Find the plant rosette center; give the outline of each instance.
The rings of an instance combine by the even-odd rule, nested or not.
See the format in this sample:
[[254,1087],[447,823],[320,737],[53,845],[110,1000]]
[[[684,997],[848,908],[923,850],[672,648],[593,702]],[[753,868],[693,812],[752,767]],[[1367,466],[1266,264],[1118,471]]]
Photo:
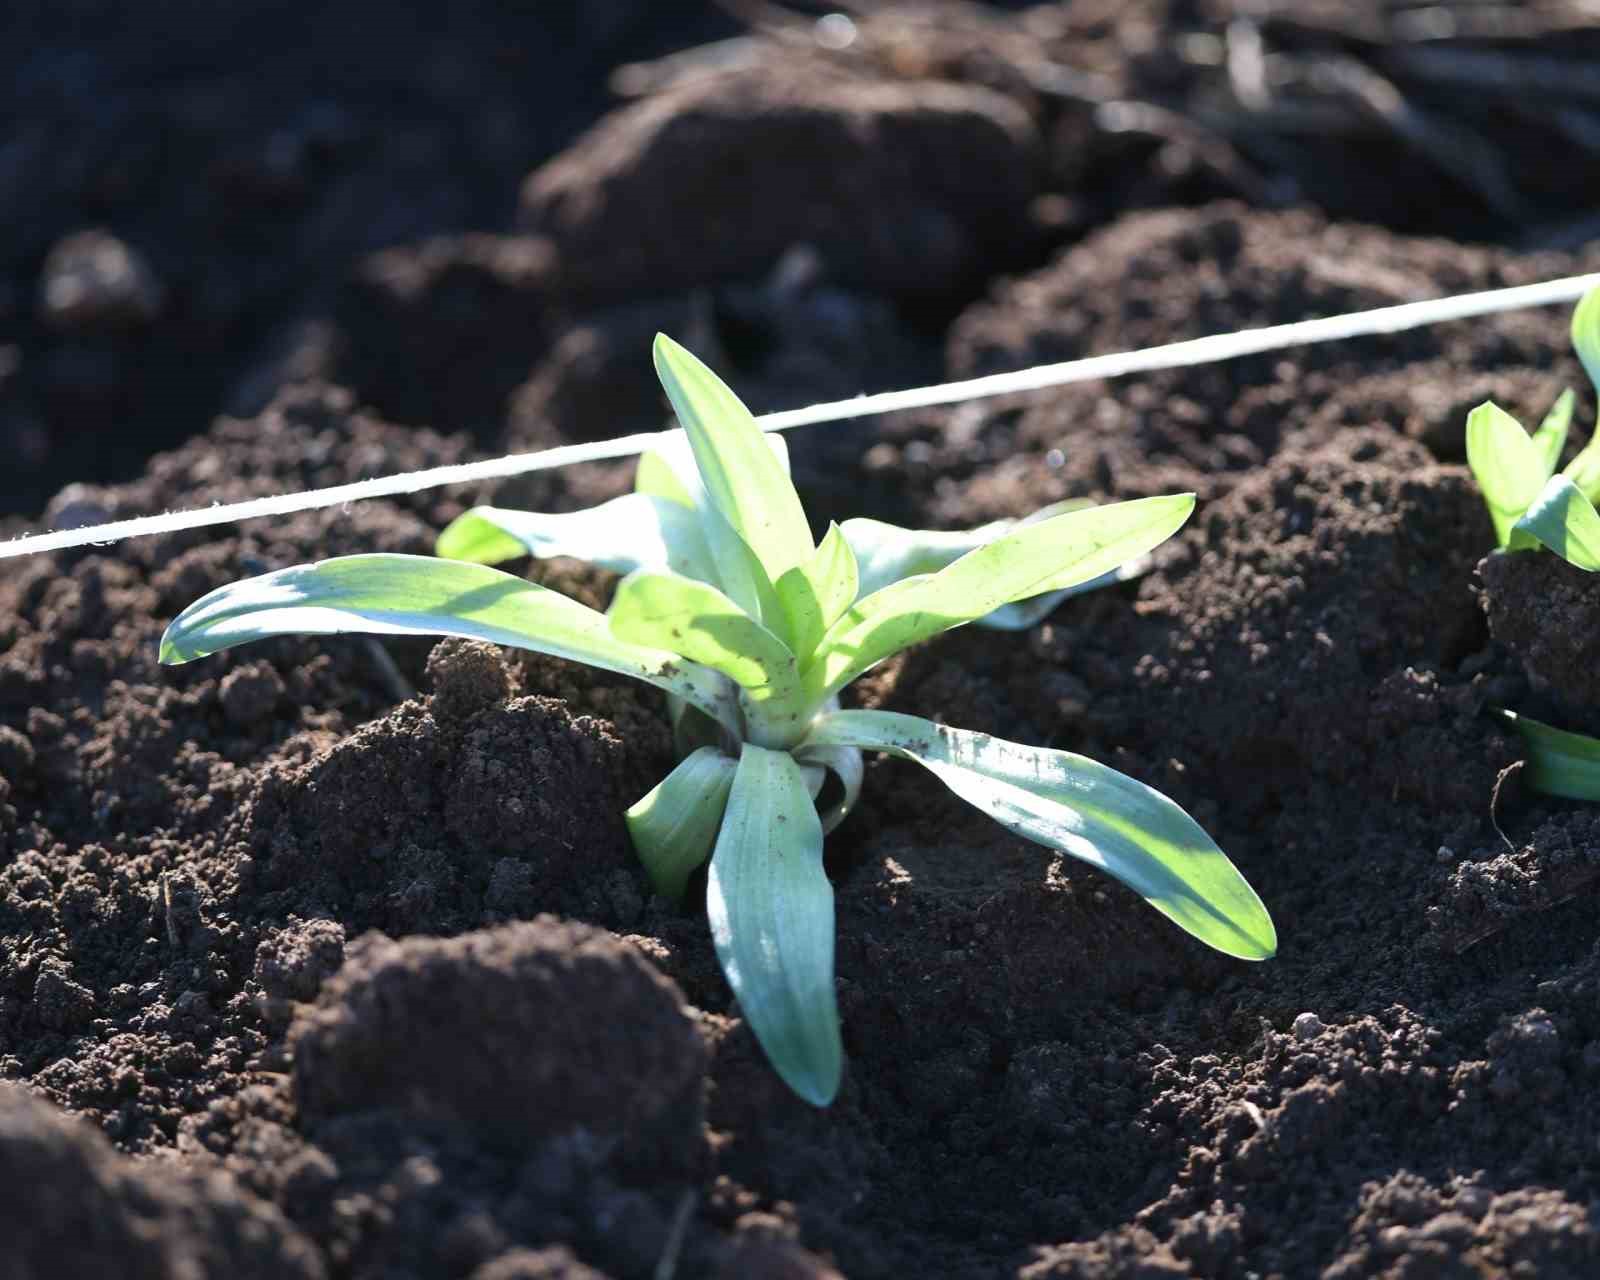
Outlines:
[[[627,829],[653,886],[676,902],[705,867],[707,923],[724,976],[773,1067],[799,1096],[821,1107],[837,1096],[845,1059],[835,993],[833,889],[823,869],[823,841],[857,803],[867,750],[905,758],[1015,834],[1086,862],[1122,882],[1180,928],[1225,954],[1252,961],[1273,956],[1278,940],[1269,912],[1236,867],[1183,809],[1158,791],[1082,755],[1007,741],[892,712],[840,709],[839,692],[893,654],[967,623],[1010,631],[1031,627],[1067,596],[1135,575],[1191,515],[1192,493],[1097,505],[1074,501],[963,532],[909,530],[864,517],[833,524],[816,540],[791,481],[783,438],[763,433],[735,394],[691,353],[662,335],[655,340],[655,366],[683,430],[640,457],[634,491],[587,511],[556,515],[478,506],[441,532],[434,557],[368,554],[294,566],[219,588],[184,609],[162,636],[161,661],[179,664],[265,637],[294,633],[461,636],[541,652],[637,678],[665,692],[679,764],[626,812]],[[573,556],[624,574],[605,613],[492,566],[525,556]]]

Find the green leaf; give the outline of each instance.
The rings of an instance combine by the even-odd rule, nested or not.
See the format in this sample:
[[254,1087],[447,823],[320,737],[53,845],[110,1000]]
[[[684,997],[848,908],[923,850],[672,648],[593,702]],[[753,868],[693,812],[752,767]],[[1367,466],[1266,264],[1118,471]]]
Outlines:
[[1579,568],[1591,572],[1600,571],[1600,515],[1591,501],[1565,475],[1551,478],[1524,515],[1514,526],[1514,538],[1520,542],[1530,538]]
[[606,616],[560,594],[487,566],[420,556],[379,554],[343,557],[288,568],[218,588],[191,604],[165,630],[158,655],[163,663],[180,664],[256,640],[283,635],[348,633],[461,636],[544,653],[638,678],[670,692],[738,732],[740,717],[733,687],[717,673],[686,663],[673,653],[625,642],[613,635]]
[[1517,420],[1489,401],[1470,412],[1466,429],[1467,460],[1482,492],[1494,526],[1498,546],[1506,547],[1513,526],[1528,508],[1550,476],[1545,457]]
[[847,745],[899,755],[925,766],[955,793],[1017,834],[1096,866],[1123,882],[1187,932],[1225,954],[1248,960],[1268,959],[1277,949],[1276,929],[1258,896],[1222,851],[1186,812],[1160,792],[1084,756],[1014,743],[890,712],[844,711],[820,717],[799,750],[818,745]]
[[852,550],[858,566],[859,594],[869,595],[902,580],[938,571],[967,553],[1008,531],[1012,522],[996,522],[978,529],[961,531],[915,530],[870,518],[856,517],[842,522],[841,531]]
[[[914,530],[871,519],[853,517],[841,527],[861,566],[860,594],[868,594],[906,578],[936,572],[975,548],[985,545],[1018,527],[1058,515],[1092,508],[1095,504],[1079,499],[1069,499],[1046,507],[1021,520],[1004,519],[965,531]],[[1065,599],[1146,574],[1154,562],[1149,555],[1134,556],[1112,570],[1084,582],[1002,606],[973,621],[976,625],[997,630],[1016,631],[1027,630],[1049,615]]]
[[1194,494],[1181,494],[1112,504],[1076,511],[1022,526],[968,553],[936,573],[892,583],[855,603],[827,632],[805,674],[807,693],[818,703],[891,654],[948,629],[977,619],[1010,602],[1090,581],[1160,544],[1180,528],[1194,507]]
[[492,563],[525,555],[547,558],[557,556],[574,557],[622,574],[639,569],[663,569],[704,580],[712,575],[710,558],[693,510],[660,497],[632,492],[585,510],[559,514],[534,513],[484,506],[473,508],[452,522],[437,538],[436,556],[479,563]]
[[613,634],[622,640],[673,652],[728,676],[743,689],[753,716],[745,734],[769,745],[785,745],[799,736],[802,702],[798,665],[785,643],[711,584],[673,575],[639,571],[620,583],[608,614]]
[[1097,505],[1088,499],[1074,498],[1051,503],[1021,518],[1002,518],[965,530],[916,530],[869,518],[851,518],[841,527],[858,560],[861,594],[869,594],[904,578],[935,572],[972,550],[993,541],[1020,526],[1038,523],[1056,516],[1089,509]]
[[1588,801],[1600,800],[1600,739],[1558,729],[1545,723],[1505,709],[1493,708],[1495,714],[1514,728],[1523,740],[1528,752],[1529,781],[1534,790],[1549,795]]
[[[670,433],[659,445],[640,454],[634,485],[634,492],[664,499],[685,506],[698,509],[705,504],[704,487],[686,434],[679,430]],[[786,439],[779,433],[763,433],[763,437],[786,476],[791,472]]]
[[807,574],[814,586],[820,607],[824,629],[831,626],[859,596],[859,575],[854,553],[838,522],[830,522],[830,526],[807,568]]
[[1559,395],[1533,435],[1533,441],[1539,452],[1544,465],[1546,479],[1555,472],[1567,438],[1576,398],[1569,387]]
[[1587,291],[1576,307],[1571,322],[1571,341],[1596,391],[1600,394],[1600,285]]
[[690,875],[710,857],[723,817],[736,770],[736,762],[722,751],[706,746],[687,756],[664,780],[626,811],[626,822],[632,841],[656,890],[676,903],[681,900]]
[[839,798],[820,813],[825,834],[833,831],[856,806],[864,779],[864,761],[860,750],[849,746],[813,746],[795,749],[794,755],[802,764],[822,766],[835,775],[840,785]]
[[[641,453],[638,461],[634,484],[634,493],[659,498],[693,510],[698,508],[694,492],[698,482],[697,472],[694,485],[687,483],[666,448],[658,447]],[[680,431],[676,437],[682,441],[687,454],[687,442]],[[692,454],[689,454],[690,462],[692,470]]]
[[[720,378],[693,355],[664,335],[657,335],[653,356],[657,372],[690,443],[709,505],[721,515],[729,532],[751,552],[768,589],[787,571],[810,558],[813,548],[809,527],[796,491],[750,413]],[[749,568],[721,530],[713,530],[707,536],[724,588],[738,603],[774,629],[782,629],[777,619],[755,612],[765,602],[742,585]]]
[[519,514],[479,505],[453,520],[436,538],[434,555],[441,558],[492,565],[534,554],[523,541],[506,530],[497,516]]
[[1562,472],[1591,503],[1600,502],[1600,430],[1568,464]]
[[744,1017],[777,1073],[802,1098],[816,1106],[827,1106],[838,1093],[843,1060],[834,983],[834,913],[832,889],[822,867],[823,832],[799,765],[788,753],[744,745],[708,876],[707,910],[716,953]]
[[854,556],[837,523],[832,523],[822,542],[806,562],[787,571],[775,585],[776,593],[787,618],[794,651],[802,659],[809,658],[826,631],[858,597],[858,574]]
[[[1593,503],[1600,503],[1600,423],[1585,447],[1567,464],[1562,473]],[[1570,420],[1574,401],[1574,394],[1568,388],[1551,411],[1551,417],[1564,408],[1566,419]],[[1596,346],[1595,359],[1600,363],[1600,334],[1593,334],[1589,340]],[[1600,304],[1592,308],[1594,325],[1600,328]],[[1600,292],[1593,292],[1585,298],[1600,297]],[[1574,333],[1576,341],[1577,319],[1575,315],[1574,322]]]

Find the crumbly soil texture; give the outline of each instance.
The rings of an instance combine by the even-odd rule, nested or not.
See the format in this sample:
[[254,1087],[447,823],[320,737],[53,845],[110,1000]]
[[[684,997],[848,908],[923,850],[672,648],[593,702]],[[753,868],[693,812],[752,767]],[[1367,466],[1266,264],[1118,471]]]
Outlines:
[[[653,691],[559,661],[457,641],[280,638],[176,669],[155,662],[160,629],[197,595],[247,574],[359,550],[426,554],[439,527],[475,501],[571,510],[625,489],[623,461],[5,562],[0,620],[0,1277],[648,1280],[653,1277],[1455,1280],[1600,1276],[1600,809],[1537,795],[1495,706],[1599,733],[1600,583],[1544,554],[1501,557],[1462,454],[1464,414],[1488,396],[1533,421],[1566,385],[1579,388],[1575,450],[1596,419],[1559,307],[792,434],[794,473],[810,511],[958,528],[1060,501],[1196,491],[1198,512],[1141,579],[1070,600],[1029,633],[953,632],[871,672],[850,700],[1096,757],[1173,795],[1216,837],[1272,909],[1282,947],[1254,966],[1212,954],[1095,870],[1010,836],[905,762],[870,763],[860,808],[829,841],[847,1074],[835,1105],[813,1110],[772,1075],[717,970],[698,885],[682,910],[651,894],[620,815],[672,765],[672,737]],[[660,328],[705,354],[758,410],[1599,269],[1600,250],[1543,167],[1554,128],[1593,189],[1592,98],[1562,96],[1597,42],[1581,5],[1076,3],[1033,8],[884,4],[828,19],[763,4],[700,12],[632,3],[450,6],[449,28],[412,44],[394,17],[349,1],[289,18],[269,4],[165,7],[187,44],[98,4],[16,7],[3,47],[25,105],[1,154],[0,419],[11,458],[5,532],[93,523],[652,428],[663,421],[647,341]],[[600,607],[612,577],[559,559],[510,567]],[[1510,111],[1491,72],[1541,68]]]

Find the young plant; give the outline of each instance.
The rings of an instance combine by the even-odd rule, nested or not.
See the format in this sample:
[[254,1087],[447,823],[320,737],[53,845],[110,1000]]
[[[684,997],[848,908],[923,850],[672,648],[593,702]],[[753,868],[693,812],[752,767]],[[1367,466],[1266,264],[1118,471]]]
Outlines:
[[[1574,396],[1570,389],[1564,391],[1531,437],[1516,419],[1489,401],[1470,412],[1466,428],[1467,458],[1493,519],[1498,549],[1508,552],[1537,550],[1542,545],[1581,569],[1600,572],[1600,516],[1595,507],[1600,498],[1600,430],[1558,476],[1555,472],[1573,414]],[[1571,325],[1572,341],[1591,381],[1600,392],[1600,287],[1587,292],[1574,311]]]
[[[665,690],[681,763],[627,812],[627,827],[652,882],[663,895],[681,900],[691,876],[707,860],[706,903],[715,951],[742,1011],[776,1070],[797,1094],[819,1107],[835,1098],[844,1062],[835,999],[833,894],[822,864],[823,839],[858,800],[865,750],[906,757],[1016,834],[1101,868],[1204,943],[1232,956],[1258,961],[1276,952],[1275,928],[1259,898],[1220,849],[1179,806],[1155,790],[1083,756],[996,739],[897,713],[839,709],[839,691],[892,654],[963,623],[1024,626],[1056,596],[1105,579],[1173,535],[1194,507],[1188,493],[1051,513],[962,535],[916,533],[865,519],[832,525],[817,544],[787,473],[782,438],[764,435],[735,395],[697,359],[663,335],[655,341],[655,365],[684,431],[640,459],[634,492],[585,512],[552,516],[478,507],[451,524],[437,540],[441,558],[360,554],[281,570],[212,591],[173,620],[161,642],[161,661],[178,664],[270,635],[351,632],[464,636],[561,656],[638,678]],[[577,556],[625,574],[605,615],[489,565],[527,554]]]

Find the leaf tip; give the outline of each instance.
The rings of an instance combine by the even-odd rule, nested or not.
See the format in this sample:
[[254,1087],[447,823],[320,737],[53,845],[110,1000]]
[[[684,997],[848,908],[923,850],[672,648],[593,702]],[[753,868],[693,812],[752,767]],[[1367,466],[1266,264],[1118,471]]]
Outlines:
[[665,333],[657,331],[652,346],[652,357],[658,372],[664,374],[669,367],[675,364],[681,364],[694,359],[688,349]]
[[1275,925],[1265,906],[1261,904],[1259,919],[1251,921],[1244,933],[1247,946],[1233,953],[1237,958],[1252,962],[1258,962],[1275,958],[1278,948],[1278,937]]
[[158,662],[162,665],[181,665],[191,660],[195,655],[183,651],[174,638],[174,628],[170,624],[161,637],[158,650]]
[[780,1071],[781,1076],[794,1093],[807,1103],[818,1108],[826,1108],[834,1102],[840,1089],[842,1078],[842,1059],[835,1057],[828,1064],[812,1068]]

